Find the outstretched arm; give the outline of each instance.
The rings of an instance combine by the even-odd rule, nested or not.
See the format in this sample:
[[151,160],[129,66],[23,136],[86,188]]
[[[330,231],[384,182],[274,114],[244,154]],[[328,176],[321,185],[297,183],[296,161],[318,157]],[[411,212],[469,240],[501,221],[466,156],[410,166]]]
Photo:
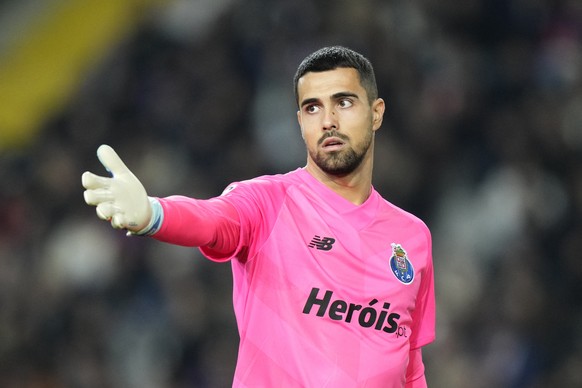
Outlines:
[[97,155],[104,167],[111,173],[112,177],[102,177],[86,171],[82,176],[82,183],[85,188],[84,197],[87,204],[96,206],[96,212],[99,218],[109,221],[114,228],[128,230],[128,234],[149,235],[158,240],[178,245],[204,247],[217,258],[230,256],[238,246],[240,226],[237,210],[230,204],[218,198],[201,200],[179,196],[173,196],[165,198],[156,198],[148,197],[145,189],[139,180],[127,167],[112,148],[106,144],[98,148]]
[[180,196],[172,196],[164,198],[154,199],[155,215],[161,215],[162,219],[158,222],[152,222],[160,227],[147,233],[157,240],[182,246],[199,247],[205,247],[204,252],[214,260],[221,261],[230,257],[237,250],[240,239],[240,225],[238,212],[232,204],[220,197],[203,200]]

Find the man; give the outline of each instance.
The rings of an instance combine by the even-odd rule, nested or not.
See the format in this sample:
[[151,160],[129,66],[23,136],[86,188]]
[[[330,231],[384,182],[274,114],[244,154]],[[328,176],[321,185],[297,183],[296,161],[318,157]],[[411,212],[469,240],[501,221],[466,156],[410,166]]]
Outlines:
[[343,47],[327,47],[312,53],[301,63],[294,78],[295,92],[299,108],[297,116],[307,151],[307,166],[282,175],[264,176],[230,185],[219,197],[201,200],[179,196],[152,198],[109,146],[101,146],[98,151],[99,160],[112,174],[111,179],[85,172],[82,178],[87,204],[95,205],[98,216],[130,234],[147,235],[164,242],[199,247],[208,259],[220,262],[230,261],[233,269],[234,308],[240,335],[239,352],[233,387],[426,387],[421,347],[433,341],[435,336],[435,306],[430,232],[421,220],[384,200],[372,186],[374,137],[382,122],[385,104],[378,96],[374,73],[370,62],[360,54]]

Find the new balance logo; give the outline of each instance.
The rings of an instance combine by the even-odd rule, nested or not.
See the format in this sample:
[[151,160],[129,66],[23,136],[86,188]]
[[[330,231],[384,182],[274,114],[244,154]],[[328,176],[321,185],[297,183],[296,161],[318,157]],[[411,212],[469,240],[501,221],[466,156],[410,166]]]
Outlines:
[[332,249],[332,247],[336,240],[334,238],[328,237],[321,237],[317,235],[311,240],[311,241],[309,245],[307,245],[311,248],[315,248],[319,250],[323,250],[328,251]]

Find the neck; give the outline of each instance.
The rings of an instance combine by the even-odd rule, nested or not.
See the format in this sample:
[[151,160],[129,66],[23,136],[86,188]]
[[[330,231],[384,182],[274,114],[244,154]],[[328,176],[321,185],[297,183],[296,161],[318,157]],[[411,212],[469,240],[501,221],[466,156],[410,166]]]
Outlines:
[[308,159],[306,170],[313,176],[337,194],[356,205],[361,205],[367,200],[371,193],[372,181],[372,165],[371,160],[364,160],[360,166],[352,173],[345,175],[339,176],[326,173],[319,168],[312,160]]

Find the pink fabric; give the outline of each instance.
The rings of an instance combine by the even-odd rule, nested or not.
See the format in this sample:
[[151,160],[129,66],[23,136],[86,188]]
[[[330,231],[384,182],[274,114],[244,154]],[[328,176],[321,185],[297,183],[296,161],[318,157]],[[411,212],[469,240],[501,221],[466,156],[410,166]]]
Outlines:
[[[205,246],[200,249],[211,260],[231,259],[234,285],[234,308],[240,335],[239,352],[233,387],[404,387],[407,376],[418,388],[425,378],[420,352],[415,351],[435,339],[435,306],[430,232],[422,221],[382,199],[375,189],[364,204],[356,206],[334,193],[302,169],[284,175],[262,177],[232,185],[216,201],[228,203],[238,214],[238,221],[229,216],[231,229],[239,232],[236,248],[229,257]],[[190,213],[176,212],[171,199],[161,200],[164,210],[164,225],[155,237],[164,240],[175,222],[188,229]],[[392,244],[400,244],[400,265],[415,274],[409,284],[399,280],[391,266],[396,251]],[[214,238],[222,233],[210,231]]]
[[152,236],[157,240],[178,245],[193,247],[203,246],[213,253],[216,261],[221,261],[219,257],[228,257],[237,249],[240,228],[237,210],[227,202],[218,198],[206,200],[201,200],[180,196],[173,196],[165,198],[156,198],[161,204],[164,215],[164,220],[158,232]]
[[426,388],[427,384],[424,372],[425,368],[422,359],[422,352],[421,348],[417,348],[410,351],[409,356],[409,361],[406,376],[406,388]]

